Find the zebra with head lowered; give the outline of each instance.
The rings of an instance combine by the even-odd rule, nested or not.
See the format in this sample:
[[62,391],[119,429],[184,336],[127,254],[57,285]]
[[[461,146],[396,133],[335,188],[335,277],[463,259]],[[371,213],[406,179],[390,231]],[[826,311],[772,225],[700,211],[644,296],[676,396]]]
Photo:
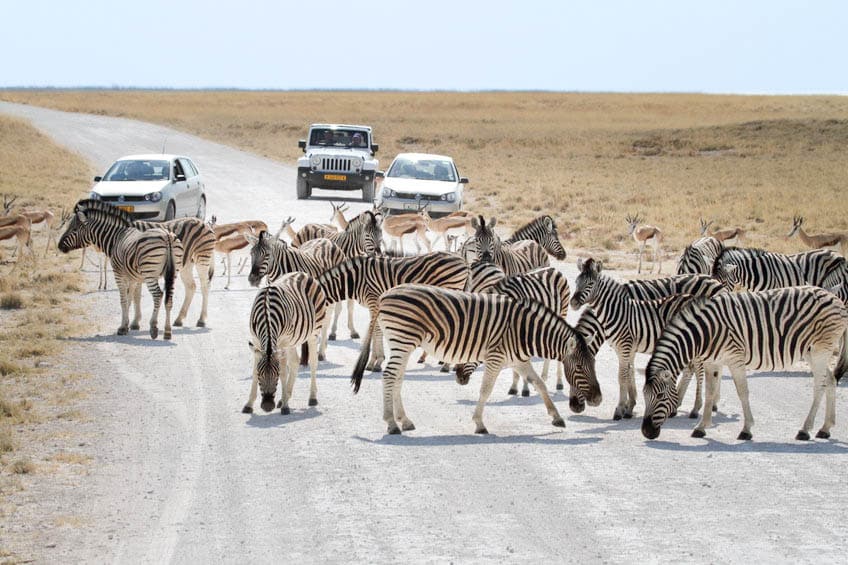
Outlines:
[[603,326],[605,336],[609,340],[619,359],[618,377],[620,394],[619,401],[614,413],[613,419],[631,418],[636,401],[635,370],[634,361],[636,352],[651,352],[667,320],[692,296],[711,296],[722,291],[720,284],[704,275],[685,275],[625,283],[621,283],[602,273],[602,264],[590,258],[585,260],[579,259],[577,265],[579,272],[576,282],[576,289],[571,301],[572,308],[578,309],[585,304],[590,306]]
[[[647,366],[644,390],[646,409],[642,425],[642,434],[650,440],[659,436],[661,427],[678,402],[674,377],[684,365],[697,358],[705,362],[720,363],[729,367],[743,408],[744,425],[737,439],[750,440],[753,421],[748,395],[746,369],[771,371],[785,369],[802,360],[810,364],[813,380],[813,400],[809,413],[795,439],[808,441],[822,395],[826,395],[826,411],[824,424],[815,437],[828,438],[835,421],[835,394],[836,380],[827,366],[839,341],[848,338],[848,311],[843,303],[833,294],[820,288],[805,286],[747,293],[722,294],[709,299],[698,299],[682,310],[666,327]],[[692,437],[704,437],[706,428],[711,425],[712,411],[706,410],[692,433]],[[707,379],[706,402],[711,402],[718,383],[717,379]],[[840,363],[846,363],[846,353],[843,347]]]
[[282,276],[274,283],[260,289],[255,298],[250,312],[250,324],[251,340],[249,344],[253,357],[253,376],[249,398],[242,411],[246,413],[252,413],[258,387],[262,394],[261,407],[267,412],[273,411],[277,380],[281,385],[281,400],[278,406],[284,416],[290,413],[289,402],[298,371],[297,347],[305,343],[309,346],[311,381],[308,406],[318,405],[316,376],[317,362],[316,338],[325,323],[327,301],[322,289],[314,279],[301,271]]
[[[132,217],[127,213],[107,203],[93,200],[81,200],[76,205],[66,230],[60,239],[58,245],[59,250],[64,253],[89,246],[98,246],[110,259],[121,303],[122,321],[117,331],[118,335],[126,335],[129,329],[138,329],[141,315],[140,302],[141,282],[146,284],[153,298],[153,312],[149,325],[150,336],[154,339],[158,336],[158,315],[163,293],[159,285],[159,278],[164,276],[165,298],[165,320],[164,339],[170,339],[172,331],[170,317],[173,299],[174,280],[183,260],[183,246],[173,233],[157,228],[141,231],[133,226]],[[135,302],[135,317],[130,325],[128,313],[130,301]]]
[[400,258],[384,257],[356,257],[338,265],[322,274],[318,280],[324,289],[328,301],[333,302],[353,298],[369,310],[370,318],[369,327],[362,343],[361,352],[354,369],[354,374],[360,378],[366,367],[374,371],[380,371],[384,357],[382,333],[376,323],[379,298],[387,290],[404,283],[418,283],[457,289],[464,289],[468,276],[468,270],[464,261],[458,256],[445,252],[433,252],[424,255]]
[[522,240],[510,245],[504,245],[494,230],[497,222],[496,218],[492,218],[487,225],[484,216],[472,217],[472,226],[475,230],[475,234],[464,245],[463,255],[469,263],[480,262],[493,263],[502,269],[507,276],[529,271],[535,268],[549,266],[549,259],[547,253],[540,243],[533,240]]
[[750,291],[756,291],[806,285],[819,286],[827,289],[835,285],[848,271],[845,259],[830,251],[824,250],[816,250],[790,255],[786,255],[753,248],[740,248],[730,247],[723,250],[715,259],[712,270],[712,275],[729,289],[741,287]]
[[723,243],[714,237],[702,237],[685,247],[678,261],[677,270],[677,275],[690,274],[700,274],[711,275],[716,258],[720,255],[724,247]]
[[[594,372],[594,360],[590,358],[583,338],[556,313],[534,301],[515,301],[506,296],[494,294],[469,293],[422,285],[401,285],[384,293],[379,302],[378,322],[389,344],[390,356],[383,377],[383,418],[391,435],[414,429],[414,425],[405,412],[401,398],[401,386],[409,357],[414,349],[419,346],[432,355],[451,363],[485,363],[485,369],[479,398],[473,418],[476,433],[488,433],[482,419],[485,403],[502,368],[513,365],[533,383],[543,400],[554,426],[564,427],[565,423],[550,399],[544,384],[535,373],[528,359],[533,356],[561,360],[571,358],[580,365],[579,379],[567,373],[570,384],[577,388],[591,406],[601,403],[602,397]],[[358,390],[361,380],[361,374],[353,379],[354,391]]]

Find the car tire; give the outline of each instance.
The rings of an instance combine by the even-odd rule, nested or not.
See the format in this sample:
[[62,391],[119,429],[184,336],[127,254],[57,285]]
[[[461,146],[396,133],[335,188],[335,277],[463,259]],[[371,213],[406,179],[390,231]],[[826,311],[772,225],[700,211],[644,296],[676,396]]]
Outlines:
[[205,220],[206,208],[206,201],[205,196],[202,196],[199,203],[197,212],[196,217],[202,220]]
[[374,181],[371,181],[363,185],[362,190],[362,201],[364,202],[373,203],[374,197],[374,190],[375,188]]
[[306,179],[299,177],[297,179],[297,199],[309,199],[311,196],[311,188],[308,183]]
[[164,219],[164,221],[174,220],[176,214],[175,207],[175,203],[172,201],[170,201],[167,207]]

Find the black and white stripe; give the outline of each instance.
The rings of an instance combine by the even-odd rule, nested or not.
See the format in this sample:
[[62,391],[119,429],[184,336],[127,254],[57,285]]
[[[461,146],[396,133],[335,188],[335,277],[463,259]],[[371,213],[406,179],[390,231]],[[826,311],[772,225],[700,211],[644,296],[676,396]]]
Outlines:
[[252,413],[258,387],[262,394],[261,407],[267,412],[273,411],[277,382],[281,382],[281,401],[279,405],[282,414],[290,414],[289,402],[298,368],[298,346],[308,343],[311,380],[308,406],[318,405],[316,375],[318,361],[316,339],[325,324],[327,302],[321,286],[310,276],[300,271],[284,275],[272,284],[259,290],[254,300],[250,313],[251,351],[253,355],[253,376],[249,398],[243,409],[243,413]]
[[487,225],[485,219],[482,215],[472,219],[472,226],[475,230],[475,234],[467,240],[463,255],[468,260],[494,263],[503,270],[507,276],[515,274],[527,272],[536,268],[549,266],[549,258],[543,247],[535,241],[529,240],[522,240],[508,246],[503,244],[494,230],[496,223],[496,218],[492,218]]
[[[830,292],[815,287],[806,286],[749,293],[720,294],[710,299],[694,300],[674,317],[666,327],[647,366],[645,388],[646,410],[642,426],[643,435],[651,440],[657,437],[664,422],[677,405],[674,377],[683,367],[694,359],[729,366],[743,408],[744,424],[738,439],[751,439],[752,416],[748,396],[746,369],[771,371],[785,369],[802,360],[807,361],[811,366],[814,396],[811,409],[795,439],[808,439],[822,394],[827,397],[825,422],[816,437],[827,438],[835,421],[835,380],[828,369],[828,364],[839,341],[845,339],[848,328],[848,311],[840,300]],[[704,409],[702,418],[693,432],[693,437],[704,437],[706,428],[711,425],[712,411]],[[712,402],[718,379],[707,379],[706,403]],[[844,348],[841,362],[846,361]]]
[[[145,283],[153,298],[154,307],[149,327],[150,336],[155,339],[158,335],[158,314],[163,293],[159,285],[159,278],[164,276],[165,298],[165,320],[164,339],[170,339],[172,331],[170,317],[173,299],[174,280],[183,260],[183,246],[173,233],[157,228],[142,231],[134,227],[132,217],[127,213],[107,203],[91,200],[82,200],[76,204],[73,215],[57,247],[64,253],[89,246],[95,246],[103,251],[110,259],[121,302],[122,319],[117,335],[126,335],[129,329],[138,329],[141,315],[140,304],[141,282]],[[131,300],[135,305],[134,321],[130,325],[128,312]]]
[[702,237],[685,247],[678,261],[677,270],[677,275],[690,274],[700,274],[711,275],[715,260],[724,248],[723,243],[714,237]]
[[516,242],[528,240],[534,241],[540,245],[545,251],[558,260],[564,260],[566,257],[566,252],[559,238],[556,225],[552,217],[548,215],[544,215],[536,218],[527,224],[515,231],[508,239],[504,241],[504,245],[510,246]]
[[[588,354],[585,342],[558,314],[535,302],[514,300],[499,294],[469,293],[421,285],[402,285],[385,293],[380,300],[378,322],[389,344],[390,355],[383,377],[384,420],[392,434],[415,428],[405,413],[401,398],[401,386],[409,356],[416,347],[422,347],[427,353],[452,363],[485,363],[485,371],[480,395],[473,418],[476,433],[488,433],[482,418],[484,405],[502,368],[512,366],[533,383],[542,398],[555,426],[565,426],[564,421],[551,401],[544,384],[535,373],[529,360],[533,356],[561,360],[572,357],[581,365],[585,378],[572,383],[592,406],[601,403],[601,394],[594,372],[594,363]],[[355,391],[359,387],[361,376],[354,380]]]

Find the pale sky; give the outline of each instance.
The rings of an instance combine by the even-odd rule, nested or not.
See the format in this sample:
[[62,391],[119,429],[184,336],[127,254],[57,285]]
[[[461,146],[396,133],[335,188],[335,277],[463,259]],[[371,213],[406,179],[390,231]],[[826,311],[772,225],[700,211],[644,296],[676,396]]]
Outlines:
[[234,2],[148,0],[144,2],[104,1],[0,0],[3,23],[0,38],[0,86],[56,86],[283,89],[536,90],[571,91],[754,93],[848,93],[848,1],[652,1],[587,0],[580,2],[432,0],[428,1],[348,0],[285,1],[241,0]]

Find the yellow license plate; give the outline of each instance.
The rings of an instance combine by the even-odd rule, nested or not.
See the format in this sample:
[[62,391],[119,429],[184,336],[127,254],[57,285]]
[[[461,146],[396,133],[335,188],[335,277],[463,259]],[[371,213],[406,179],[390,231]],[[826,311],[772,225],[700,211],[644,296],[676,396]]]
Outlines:
[[128,213],[133,213],[134,209],[134,206],[120,205],[119,206],[115,206],[119,209],[124,211]]
[[346,181],[347,179],[346,175],[330,174],[325,174],[324,177],[325,180],[338,181]]

